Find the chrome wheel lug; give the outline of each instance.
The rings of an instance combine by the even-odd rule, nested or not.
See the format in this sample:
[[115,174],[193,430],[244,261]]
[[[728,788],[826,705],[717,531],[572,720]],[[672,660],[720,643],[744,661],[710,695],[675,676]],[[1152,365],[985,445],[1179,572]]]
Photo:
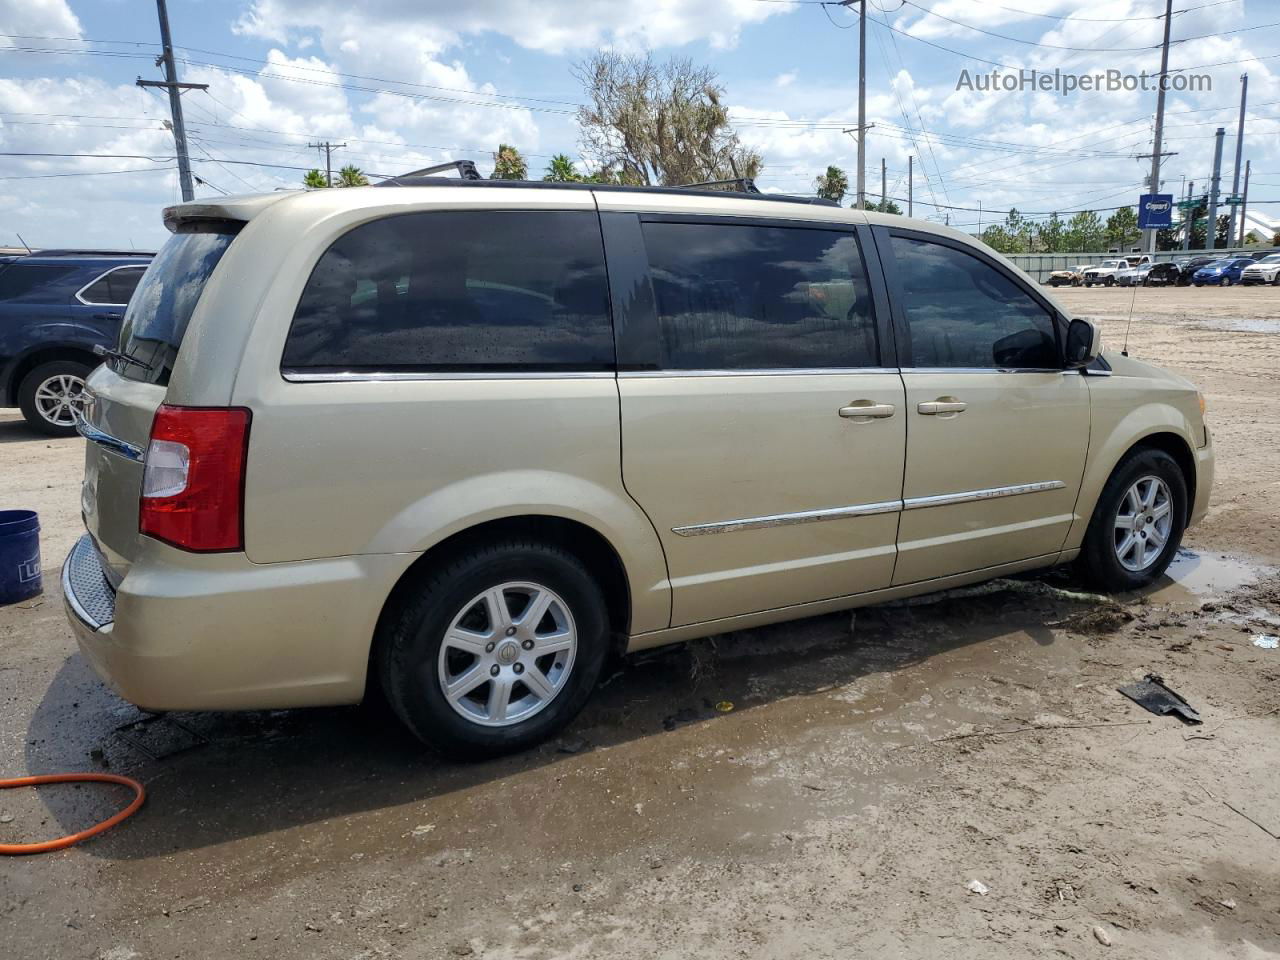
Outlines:
[[522,648],[527,651],[533,649],[534,643],[532,639],[528,639],[522,642]]
[[492,642],[488,642],[485,647],[485,651],[491,653],[495,648],[495,644]]
[[506,636],[513,636],[516,632],[516,628],[514,626],[506,628]]
[[491,666],[490,671],[491,676],[496,676],[499,674],[500,670],[499,666],[495,664],[496,665]]
[[520,663],[516,663],[513,667],[514,672],[517,674],[522,674],[524,671],[524,666]]

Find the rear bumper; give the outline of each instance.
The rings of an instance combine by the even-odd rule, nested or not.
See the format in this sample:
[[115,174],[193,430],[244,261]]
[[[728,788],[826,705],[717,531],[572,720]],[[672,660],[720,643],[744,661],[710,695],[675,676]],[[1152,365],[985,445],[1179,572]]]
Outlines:
[[79,540],[64,564],[62,583],[67,616],[84,656],[103,679],[123,698],[148,710],[214,710],[263,709],[355,703],[363,698],[370,646],[382,604],[413,555],[390,554],[255,565],[241,554],[192,555],[150,540],[114,593],[106,582],[91,536]]
[[1205,426],[1204,445],[1194,451],[1196,462],[1196,492],[1188,520],[1188,527],[1195,525],[1203,519],[1208,510],[1214,480],[1215,456],[1209,428]]

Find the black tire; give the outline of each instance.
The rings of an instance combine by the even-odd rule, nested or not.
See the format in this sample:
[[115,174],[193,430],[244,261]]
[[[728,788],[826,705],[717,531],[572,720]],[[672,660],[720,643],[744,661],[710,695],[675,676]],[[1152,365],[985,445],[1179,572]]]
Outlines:
[[1280,286],[1280,272],[1277,272],[1272,281],[1271,280],[1272,285],[1276,286]]
[[[382,689],[393,711],[418,738],[446,754],[465,760],[479,760],[524,749],[555,735],[579,713],[593,691],[609,650],[608,614],[603,592],[578,558],[558,547],[534,541],[506,541],[470,550],[422,574],[385,618],[376,642],[375,661]],[[530,717],[504,726],[488,726],[462,715],[446,698],[439,673],[442,644],[454,618],[468,610],[470,602],[494,587],[516,581],[533,583],[550,589],[564,601],[577,632],[577,646],[564,684]],[[522,681],[508,677],[517,689]],[[531,688],[523,688],[526,696],[533,696]],[[504,671],[515,666],[489,668]],[[476,691],[489,687],[487,680]]]
[[1107,287],[1114,286],[1116,282],[1114,277],[1107,277],[1104,282]]
[[[1108,592],[1123,592],[1138,589],[1152,582],[1164,573],[1179,548],[1188,513],[1188,498],[1186,481],[1178,464],[1167,452],[1152,448],[1140,448],[1129,454],[1118,464],[1102,490],[1085,536],[1079,566],[1086,579],[1098,589]],[[1150,477],[1159,478],[1166,486],[1171,498],[1170,526],[1164,547],[1149,565],[1137,571],[1126,568],[1117,556],[1115,523],[1129,489],[1138,481]]]
[[1225,276],[1220,279],[1220,287],[1230,287],[1234,281],[1229,277]]
[[41,364],[29,372],[20,383],[18,391],[18,403],[22,414],[30,426],[45,435],[62,437],[75,435],[76,429],[74,423],[58,423],[51,419],[41,408],[42,401],[38,401],[37,393],[43,385],[58,378],[74,378],[80,382],[80,389],[94,366],[76,361],[63,360]]

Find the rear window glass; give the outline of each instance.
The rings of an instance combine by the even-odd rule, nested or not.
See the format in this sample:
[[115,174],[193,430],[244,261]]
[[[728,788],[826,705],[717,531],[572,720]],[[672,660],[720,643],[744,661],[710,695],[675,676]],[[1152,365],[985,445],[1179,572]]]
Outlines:
[[140,363],[114,358],[109,361],[111,368],[122,376],[144,382],[167,384],[188,324],[210,275],[243,224],[235,222],[183,224],[162,248],[146,271],[129,301],[122,326],[119,350]]
[[338,239],[319,260],[300,298],[282,359],[282,369],[290,371],[599,371],[613,368],[614,353],[602,243],[598,219],[593,212],[443,211],[393,216],[357,227]]
[[74,264],[31,264],[13,263],[6,267],[0,267],[0,301],[8,301],[32,303],[66,303],[72,298],[75,287],[58,282],[71,276],[80,268]]

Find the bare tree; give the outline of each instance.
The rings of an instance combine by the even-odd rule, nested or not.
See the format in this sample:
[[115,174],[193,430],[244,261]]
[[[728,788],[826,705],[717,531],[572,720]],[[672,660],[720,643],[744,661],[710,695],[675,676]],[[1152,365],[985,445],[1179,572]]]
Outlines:
[[723,104],[724,92],[713,69],[695,66],[688,58],[673,58],[659,64],[650,56],[629,56],[603,50],[575,65],[573,73],[582,84],[589,102],[577,110],[584,152],[600,168],[616,172],[622,182],[646,185],[676,185],[711,180],[758,176],[763,165],[759,154],[741,144],[730,125],[727,107]]

